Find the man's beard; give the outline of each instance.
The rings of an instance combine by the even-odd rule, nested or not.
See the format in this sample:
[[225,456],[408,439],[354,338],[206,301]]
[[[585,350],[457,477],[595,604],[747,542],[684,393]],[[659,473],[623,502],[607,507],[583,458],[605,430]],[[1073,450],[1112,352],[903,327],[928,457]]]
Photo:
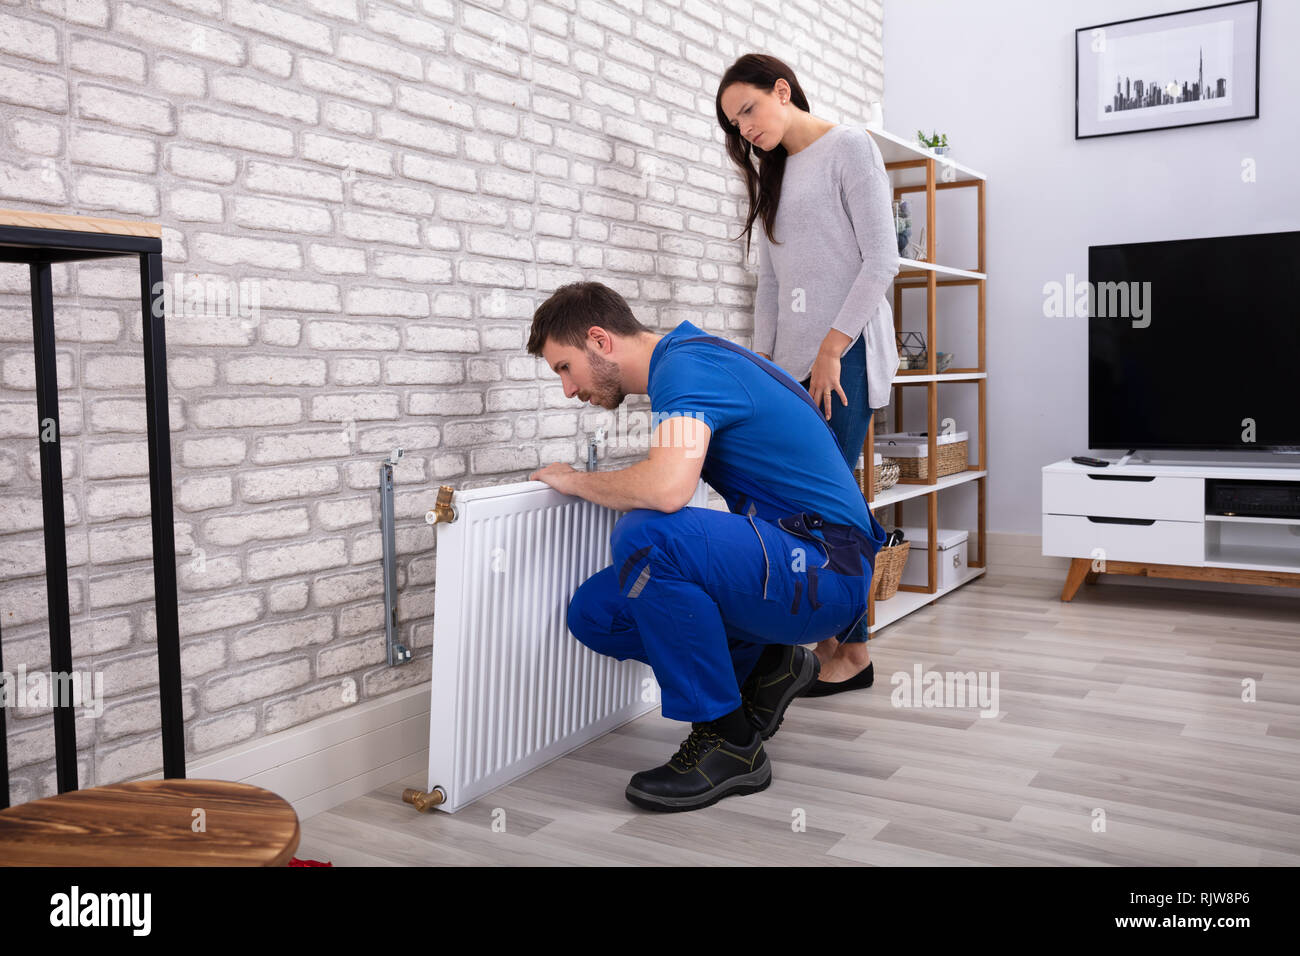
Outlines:
[[593,374],[593,387],[589,396],[595,405],[608,409],[618,408],[626,396],[621,387],[619,376],[619,366],[596,352],[588,350],[589,364]]

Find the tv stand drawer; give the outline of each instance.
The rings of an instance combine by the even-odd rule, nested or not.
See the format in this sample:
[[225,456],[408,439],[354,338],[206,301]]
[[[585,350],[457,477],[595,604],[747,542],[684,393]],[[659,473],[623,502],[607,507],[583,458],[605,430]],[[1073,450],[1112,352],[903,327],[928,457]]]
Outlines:
[[1097,548],[1107,560],[1182,565],[1203,565],[1205,550],[1204,523],[1157,520],[1146,523],[1129,523],[1123,519],[1090,518],[1078,515],[1043,514],[1043,555],[1066,557],[1095,557]]
[[1044,471],[1043,476],[1043,514],[1088,515],[1196,522],[1204,521],[1204,478],[1173,476],[1130,476],[1119,473],[1063,473]]

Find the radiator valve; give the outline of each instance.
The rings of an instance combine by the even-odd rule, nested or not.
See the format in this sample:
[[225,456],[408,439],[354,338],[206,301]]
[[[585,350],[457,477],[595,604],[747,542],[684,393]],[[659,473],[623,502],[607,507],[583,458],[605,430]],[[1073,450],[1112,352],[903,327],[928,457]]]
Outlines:
[[426,513],[425,519],[427,524],[433,525],[439,522],[451,522],[456,520],[457,514],[456,508],[452,503],[452,497],[454,493],[453,487],[448,485],[441,485],[439,490],[434,508]]
[[446,800],[446,794],[441,787],[435,787],[430,791],[426,792],[411,788],[404,789],[402,795],[403,801],[413,805],[418,811],[423,812],[430,808],[443,804]]

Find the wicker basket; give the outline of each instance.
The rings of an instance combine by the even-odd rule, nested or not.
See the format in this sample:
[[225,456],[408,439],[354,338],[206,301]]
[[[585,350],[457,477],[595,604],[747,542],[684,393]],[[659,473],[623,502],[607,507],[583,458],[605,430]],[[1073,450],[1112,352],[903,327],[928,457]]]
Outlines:
[[873,498],[881,492],[893,487],[901,477],[900,470],[897,460],[890,458],[883,458],[880,467],[874,470],[874,485]]
[[[937,475],[941,477],[966,470],[968,466],[968,441],[962,441],[939,445],[936,450],[937,466]],[[901,457],[896,460],[899,465],[901,478],[916,479],[925,479],[929,478],[928,463],[928,456],[920,457]]]
[[[896,484],[900,476],[900,469],[896,460],[891,458],[883,458],[881,464],[876,466],[873,470],[873,478],[874,486],[870,498],[878,496],[882,491],[892,487]],[[865,469],[854,468],[853,472],[855,480],[864,497],[868,497],[868,490],[866,484],[866,473]]]
[[903,541],[900,545],[881,549],[876,553],[872,586],[876,602],[891,599],[897,591],[910,548],[910,541]]

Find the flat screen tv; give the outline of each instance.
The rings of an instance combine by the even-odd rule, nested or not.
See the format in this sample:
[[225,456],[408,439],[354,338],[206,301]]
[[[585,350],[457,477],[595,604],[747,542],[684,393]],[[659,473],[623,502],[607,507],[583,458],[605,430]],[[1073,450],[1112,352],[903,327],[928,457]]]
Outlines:
[[1089,447],[1095,449],[1135,449],[1252,450],[1300,454],[1300,231],[1091,246],[1089,250]]

